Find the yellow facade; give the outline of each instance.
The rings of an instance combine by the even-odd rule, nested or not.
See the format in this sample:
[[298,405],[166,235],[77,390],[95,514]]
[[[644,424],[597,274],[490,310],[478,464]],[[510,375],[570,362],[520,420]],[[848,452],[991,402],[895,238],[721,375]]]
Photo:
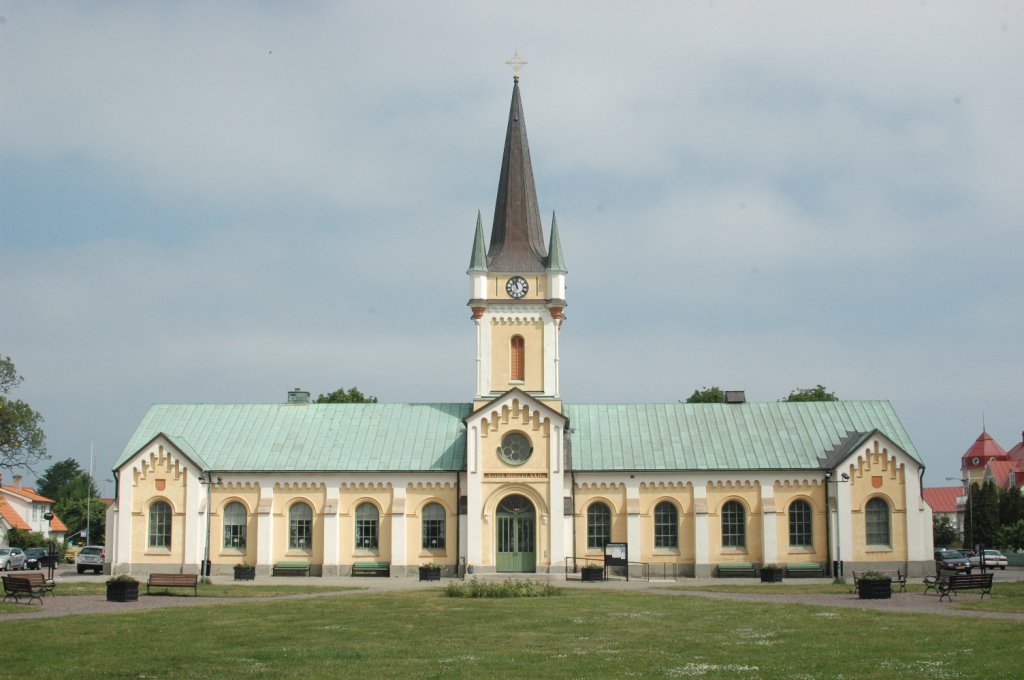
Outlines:
[[[494,389],[505,391],[517,387],[526,391],[541,391],[543,387],[544,341],[544,328],[541,320],[515,320],[493,319],[491,336],[492,340],[491,384]],[[514,336],[522,336],[525,347],[525,372],[523,380],[512,380],[512,369],[511,344]]]
[[[256,545],[258,533],[257,529],[258,517],[257,511],[260,491],[259,486],[251,483],[228,483],[214,486],[211,492],[213,509],[210,520],[210,560],[215,564],[233,565],[238,564],[254,565],[257,561]],[[224,510],[230,503],[240,503],[246,512],[246,544],[244,548],[224,545]]]
[[[828,539],[826,493],[826,486],[819,481],[799,483],[775,483],[774,494],[776,513],[776,553],[778,557],[777,563],[825,562],[828,558],[827,543]],[[811,525],[812,541],[810,546],[790,545],[789,519],[791,506],[798,501],[805,501],[811,508]]]
[[[851,519],[854,550],[852,560],[857,561],[890,562],[907,560],[907,543],[905,491],[905,466],[899,462],[876,440],[869,451],[861,455],[849,466],[851,502]],[[869,501],[876,498],[885,502],[889,509],[890,527],[890,543],[885,545],[868,545],[866,539],[866,507]]]
[[[132,554],[138,556],[139,561],[157,564],[179,564],[183,561],[185,534],[187,467],[162,446],[158,446],[143,460],[133,476],[131,550]],[[167,503],[171,509],[171,539],[169,548],[149,546],[150,510],[154,504],[161,501]]]
[[[458,534],[457,493],[454,484],[428,484],[409,485],[406,491],[406,516],[408,529],[406,539],[406,553],[409,557],[408,562],[414,564],[433,564],[452,565],[456,564],[457,547],[456,542]],[[445,510],[445,547],[435,547],[424,546],[423,535],[423,509],[434,502],[438,504]]]

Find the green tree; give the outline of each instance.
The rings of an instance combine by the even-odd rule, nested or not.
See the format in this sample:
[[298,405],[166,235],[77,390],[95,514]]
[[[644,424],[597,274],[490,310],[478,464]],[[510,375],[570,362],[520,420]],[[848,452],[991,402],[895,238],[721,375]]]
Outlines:
[[80,478],[88,478],[86,471],[82,469],[78,461],[71,457],[53,464],[44,471],[37,481],[36,490],[41,495],[56,500],[62,498],[66,488]]
[[1002,547],[1015,551],[1024,550],[1024,519],[1023,519],[1010,526],[1004,526],[1001,530],[1000,534]]
[[31,468],[32,465],[48,458],[45,445],[45,435],[40,426],[44,418],[23,401],[9,399],[6,395],[21,384],[23,379],[17,372],[11,357],[0,357],[0,469]]
[[933,545],[937,547],[944,546],[951,546],[959,541],[959,535],[950,517],[944,514],[933,514]]
[[376,397],[366,395],[357,388],[353,387],[349,389],[340,388],[328,394],[322,394],[316,399],[315,403],[379,403]]
[[999,522],[1002,526],[1007,527],[1013,526],[1019,521],[1024,519],[1024,495],[1018,487],[999,488],[998,505]]
[[792,390],[788,397],[780,401],[791,402],[808,402],[831,401],[838,401],[838,397],[824,386],[820,384],[812,388],[799,388]]
[[964,546],[972,549],[979,545],[989,548],[999,547],[999,523],[998,490],[995,484],[990,481],[980,485],[973,481],[965,513],[965,531]]
[[704,387],[699,390],[695,390],[691,396],[686,399],[686,403],[725,403],[725,394],[723,390],[717,386],[711,387]]
[[33,547],[45,547],[49,545],[49,540],[42,533],[16,529],[11,529],[7,534],[7,541],[10,546],[14,547],[18,547],[24,550]]
[[68,535],[76,534],[86,528],[86,515],[90,517],[89,526],[90,532],[89,543],[99,543],[104,536],[106,504],[99,498],[99,490],[87,472],[81,468],[76,460],[69,458],[50,465],[39,478],[37,491],[42,495],[54,500],[53,512],[64,522],[68,529]]

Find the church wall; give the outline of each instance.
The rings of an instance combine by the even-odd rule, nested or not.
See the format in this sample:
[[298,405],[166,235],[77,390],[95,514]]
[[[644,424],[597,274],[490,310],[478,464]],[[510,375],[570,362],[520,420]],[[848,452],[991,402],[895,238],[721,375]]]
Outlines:
[[[406,511],[405,520],[407,524],[406,551],[409,565],[419,565],[431,563],[456,567],[458,555],[456,540],[458,518],[457,509],[457,492],[454,484],[428,484],[410,484],[407,489]],[[440,548],[423,547],[423,510],[429,503],[439,503],[445,510],[445,546]]]
[[[272,517],[274,541],[271,564],[282,561],[309,561],[311,565],[322,566],[324,551],[324,519],[323,514],[326,495],[326,489],[324,483],[292,482],[273,484],[273,506]],[[289,547],[289,519],[291,508],[299,502],[305,502],[312,509],[312,546],[308,549]]]
[[[828,535],[826,505],[826,490],[824,484],[819,480],[812,481],[804,479],[776,482],[774,486],[774,495],[776,510],[776,563],[780,564],[806,562],[826,563],[828,559]],[[792,503],[801,500],[810,505],[812,516],[812,542],[810,546],[791,545],[789,520]]]
[[[186,554],[185,531],[188,514],[186,506],[188,481],[189,477],[186,465],[164,446],[156,444],[144,455],[130,471],[132,488],[130,553],[132,562],[159,565],[180,565],[184,563]],[[149,547],[149,515],[151,506],[159,500],[168,503],[171,509],[171,539],[169,548]]]
[[[622,543],[628,542],[626,485],[621,482],[609,481],[578,483],[575,495],[575,515],[576,529],[575,554],[582,567],[586,560],[604,562],[604,548],[588,548],[588,510],[593,503],[602,502],[608,506],[611,512],[611,542]],[[635,557],[630,555],[631,561],[636,561]]]
[[[239,484],[228,482],[214,487],[212,491],[212,509],[210,527],[210,560],[215,565],[233,566],[240,563],[255,565],[257,561],[258,516],[257,510],[260,492],[259,486],[251,484]],[[246,543],[244,548],[224,546],[224,509],[232,502],[239,502],[246,509]]]
[[[695,522],[692,484],[678,481],[644,483],[640,484],[640,501],[639,505],[642,551],[640,561],[656,564],[680,564],[693,565],[695,561]],[[670,502],[675,506],[678,513],[678,547],[655,547],[655,509],[661,502]],[[655,573],[660,575],[663,571],[655,567]],[[674,571],[665,573],[675,575]]]
[[[708,483],[707,489],[709,562],[713,564],[732,562],[742,562],[761,563],[763,559],[760,490],[759,483],[748,481],[730,481],[724,482],[720,481]],[[722,546],[722,509],[729,501],[738,501],[744,509],[745,535],[745,545],[741,547]]]
[[[393,487],[391,483],[382,481],[372,482],[342,483],[339,503],[339,560],[342,565],[349,565],[361,561],[392,561],[391,543],[393,516]],[[378,509],[378,545],[376,549],[356,546],[356,509],[363,503],[369,503]]]
[[[906,467],[876,439],[858,454],[845,470],[850,474],[849,491],[850,512],[849,516],[852,532],[852,555],[848,559],[855,563],[905,563],[908,558],[906,471]],[[867,519],[866,506],[874,497],[886,502],[890,512],[890,529],[891,539],[889,545],[867,545]]]
[[[492,389],[505,390],[515,387],[528,391],[541,391],[544,387],[543,379],[544,353],[544,326],[539,317],[531,315],[529,319],[506,317],[492,317],[491,343],[492,373],[491,381]],[[516,334],[524,338],[525,360],[525,373],[523,381],[511,381],[511,340]]]

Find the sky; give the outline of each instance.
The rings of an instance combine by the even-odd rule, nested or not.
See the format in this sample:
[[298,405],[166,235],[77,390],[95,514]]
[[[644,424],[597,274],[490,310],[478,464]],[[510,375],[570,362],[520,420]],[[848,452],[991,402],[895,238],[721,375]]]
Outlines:
[[100,491],[112,494],[109,471],[151,403],[280,403],[294,386],[318,394],[353,385],[385,402],[464,402],[473,399],[475,338],[466,273],[478,210],[489,234],[512,87],[509,60],[517,49],[526,62],[520,83],[542,218],[547,229],[555,212],[569,276],[560,351],[562,398],[571,403],[676,402],[705,385],[746,391],[748,401],[777,401],[794,389],[822,384],[844,399],[889,399],[926,463],[925,485],[943,486],[983,427],[1007,450],[1024,431],[1024,218],[1024,4],[1013,2],[517,2],[0,2],[0,355],[12,357],[25,382],[13,394],[43,414],[51,463],[72,456],[87,466],[92,446]]

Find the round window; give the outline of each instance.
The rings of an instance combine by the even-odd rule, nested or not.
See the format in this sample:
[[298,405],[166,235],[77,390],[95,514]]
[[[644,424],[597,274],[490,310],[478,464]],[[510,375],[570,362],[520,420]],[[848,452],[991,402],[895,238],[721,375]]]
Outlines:
[[528,437],[521,433],[515,432],[507,435],[503,438],[499,451],[499,456],[507,463],[513,465],[520,465],[524,463],[529,459],[533,449],[531,445]]
[[978,457],[974,457],[972,461],[973,466],[974,465],[978,465],[980,462],[980,458]]

